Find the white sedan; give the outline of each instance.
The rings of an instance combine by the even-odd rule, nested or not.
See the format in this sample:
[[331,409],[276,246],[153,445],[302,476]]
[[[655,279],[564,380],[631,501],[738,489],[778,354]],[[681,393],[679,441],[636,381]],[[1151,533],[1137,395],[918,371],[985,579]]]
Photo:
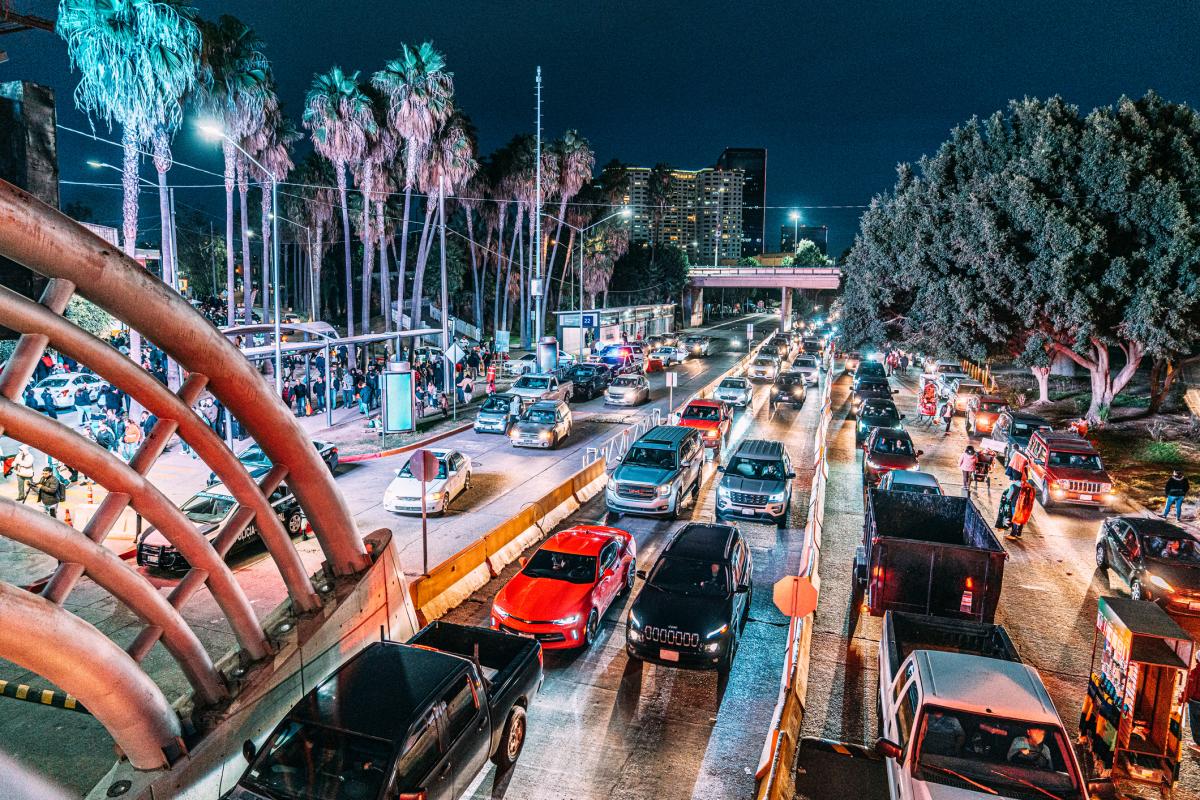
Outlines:
[[69,408],[75,406],[77,394],[86,392],[86,402],[90,404],[96,401],[100,393],[108,388],[108,383],[91,373],[59,373],[45,378],[34,386],[35,398],[40,405],[42,401],[42,391],[47,389],[56,408]]
[[680,364],[688,358],[689,352],[685,349],[680,347],[668,345],[664,345],[656,348],[650,352],[650,359],[659,361],[665,366],[669,366],[673,364]]
[[[427,514],[442,514],[447,510],[451,502],[471,488],[471,472],[469,459],[457,450],[431,450],[438,461],[438,470],[435,478],[425,483],[425,506]],[[385,510],[395,513],[410,514],[420,514],[422,483],[413,476],[410,460],[402,469],[396,471],[396,476],[385,490],[383,503]]]
[[[518,377],[526,374],[539,372],[536,353],[526,353],[518,357],[504,361],[502,374],[509,377]],[[558,367],[570,367],[575,363],[576,357],[572,354],[559,350],[558,355]]]

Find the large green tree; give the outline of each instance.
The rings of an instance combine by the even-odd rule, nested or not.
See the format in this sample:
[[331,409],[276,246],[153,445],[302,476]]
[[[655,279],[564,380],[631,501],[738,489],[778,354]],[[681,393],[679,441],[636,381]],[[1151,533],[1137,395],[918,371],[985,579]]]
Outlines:
[[1151,94],[1083,115],[1060,99],[1018,101],[984,121],[972,120],[956,129],[935,155],[921,160],[916,170],[902,165],[894,191],[873,200],[847,261],[844,329],[851,343],[892,340],[940,354],[975,357],[1008,356],[1034,369],[1044,385],[1050,357],[1067,357],[1089,372],[1092,394],[1088,417],[1098,419],[1132,378],[1147,352],[1168,363],[1193,350],[1200,336],[1195,245],[1200,217],[1197,165],[1200,131],[1194,111]]

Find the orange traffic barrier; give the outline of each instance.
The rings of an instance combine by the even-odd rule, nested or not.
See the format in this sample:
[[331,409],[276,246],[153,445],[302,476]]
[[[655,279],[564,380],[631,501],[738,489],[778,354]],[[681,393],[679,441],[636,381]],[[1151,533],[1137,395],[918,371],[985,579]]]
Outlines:
[[73,527],[73,522],[71,513],[69,509],[64,509],[64,515],[63,520],[64,524],[70,527]]

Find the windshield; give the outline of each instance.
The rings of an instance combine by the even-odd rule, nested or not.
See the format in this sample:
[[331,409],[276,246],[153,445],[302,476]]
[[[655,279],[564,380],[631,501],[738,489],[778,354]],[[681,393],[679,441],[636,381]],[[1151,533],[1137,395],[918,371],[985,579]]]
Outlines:
[[1200,566],[1200,542],[1193,539],[1168,538],[1153,536],[1147,536],[1142,538],[1145,555],[1151,558],[1177,562],[1190,565]]
[[237,458],[244,463],[257,462],[267,462],[269,460],[259,445],[255,444],[248,448]]
[[523,574],[529,577],[561,580],[576,584],[587,584],[593,582],[595,577],[597,559],[593,556],[565,553],[543,548],[537,551],[522,570]]
[[42,381],[38,386],[41,388],[59,388],[65,386],[69,381],[65,378],[49,378]]
[[[439,460],[438,465],[438,469],[436,479],[440,480],[447,478],[447,471],[446,462]],[[402,468],[397,477],[406,478],[414,478],[413,474],[410,468],[411,460]]]
[[204,523],[213,523],[222,521],[236,505],[235,499],[222,495],[198,494],[185,503],[181,510],[191,520]]
[[675,450],[664,448],[653,448],[635,444],[621,462],[625,465],[649,467],[671,470],[676,467]]
[[776,363],[774,359],[766,358],[758,358],[753,361],[755,366],[764,367],[774,367]]
[[1092,471],[1101,471],[1103,467],[1099,455],[1095,454],[1085,454],[1061,451],[1050,451],[1049,456],[1049,466]]
[[776,385],[785,386],[790,386],[799,384],[803,382],[803,376],[798,374],[793,374],[783,373],[778,376],[775,381]]
[[[942,493],[939,487],[920,483],[911,483],[893,478],[888,487],[889,490],[896,492],[915,493],[925,495],[941,495]],[[894,476],[904,475],[905,473],[893,472],[888,474]]]
[[511,405],[511,397],[506,397],[499,395],[492,395],[487,398],[481,407],[481,412],[500,412],[507,413]]
[[720,383],[719,388],[728,389],[742,390],[746,388],[746,385],[744,381],[739,379],[725,379]]
[[1030,437],[1035,430],[1047,428],[1046,426],[1038,424],[1038,425],[1026,423],[1014,422],[1012,428],[1012,435],[1020,437]]
[[543,389],[547,389],[549,385],[549,379],[544,377],[535,377],[523,376],[516,382],[515,386],[520,388]]
[[719,409],[712,406],[691,404],[687,407],[682,414],[682,418],[686,419],[710,421],[715,421],[719,419],[720,415]]
[[887,455],[894,455],[913,456],[914,452],[912,444],[910,440],[906,438],[893,438],[880,436],[877,440],[872,448],[872,452]]
[[986,413],[999,413],[1005,408],[1005,404],[998,402],[982,402],[980,405],[980,410]]
[[391,745],[384,741],[304,723],[287,721],[282,728],[266,745],[246,777],[252,787],[262,787],[269,796],[297,800],[353,800],[378,797],[387,778],[391,755]]
[[796,359],[793,364],[793,368],[816,368],[816,363],[815,359],[802,357]]
[[596,374],[595,368],[589,367],[577,367],[569,373],[573,379],[589,379]]
[[1005,797],[1035,800],[1045,800],[1046,793],[1059,798],[1078,800],[1080,792],[1068,753],[1068,746],[1060,730],[1026,722],[934,707],[929,707],[923,715],[919,736],[916,779],[969,790],[978,790],[982,786]]
[[961,368],[956,365],[943,364],[938,366],[936,371],[940,374],[962,374]]
[[782,461],[745,458],[740,456],[735,456],[726,468],[726,473],[751,480],[771,480],[776,481],[783,480],[785,476],[784,467]]
[[729,594],[729,586],[727,570],[724,564],[687,558],[668,557],[660,559],[647,581],[655,587],[668,592],[687,595],[724,596]]
[[619,377],[612,381],[611,386],[619,388],[626,387],[637,387],[640,385],[640,381],[636,377],[629,376],[625,377]]
[[865,404],[860,412],[860,416],[873,422],[883,424],[895,424],[900,422],[898,413],[894,406],[890,404],[886,405],[876,404],[877,405]]
[[532,423],[548,425],[553,424],[555,420],[555,412],[550,410],[542,409],[532,409],[523,416],[524,420]]

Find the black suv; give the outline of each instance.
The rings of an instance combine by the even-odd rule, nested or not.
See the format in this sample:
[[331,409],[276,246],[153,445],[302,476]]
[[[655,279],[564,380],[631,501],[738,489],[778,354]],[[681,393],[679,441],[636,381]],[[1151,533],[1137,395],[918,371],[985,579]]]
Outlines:
[[786,370],[777,375],[770,390],[769,402],[772,407],[785,404],[795,409],[803,407],[806,399],[806,387],[804,374],[794,370]]
[[612,378],[611,372],[605,366],[590,364],[579,364],[567,371],[567,379],[573,383],[573,392],[571,400],[580,401],[600,396],[606,391]]
[[901,429],[901,421],[906,417],[899,412],[894,402],[889,399],[870,398],[865,400],[859,410],[857,416],[855,441],[858,445],[869,436],[872,430],[878,428]]
[[648,573],[639,570],[637,575],[647,581],[631,606],[627,626],[627,651],[631,657],[662,665],[705,670],[716,669],[726,677],[732,666],[751,605],[753,568],[750,551],[736,526],[710,523],[689,523],[681,528],[667,545]]
[[1096,564],[1101,571],[1110,570],[1129,587],[1132,599],[1155,601],[1171,610],[1193,615],[1200,606],[1200,541],[1190,532],[1165,520],[1130,516],[1108,518],[1101,524],[1096,541]]
[[873,399],[883,399],[890,400],[899,390],[893,390],[886,378],[864,377],[857,381],[852,394],[852,412],[856,415],[865,401]]

